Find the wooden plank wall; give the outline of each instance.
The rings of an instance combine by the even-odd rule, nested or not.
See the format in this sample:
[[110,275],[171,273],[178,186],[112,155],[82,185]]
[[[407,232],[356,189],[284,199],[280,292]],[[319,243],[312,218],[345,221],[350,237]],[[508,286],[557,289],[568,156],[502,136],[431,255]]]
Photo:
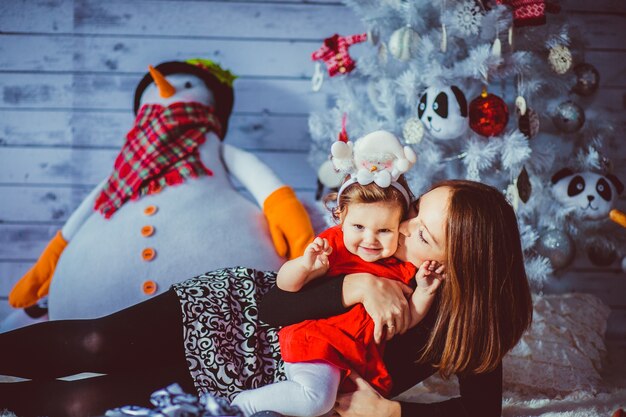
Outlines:
[[[312,0],[230,1],[192,0],[16,0],[0,2],[0,214],[0,318],[8,314],[7,295],[14,282],[25,272],[91,187],[106,175],[132,121],[132,100],[135,87],[149,64],[193,57],[205,57],[217,60],[240,76],[235,85],[236,102],[227,141],[254,152],[275,167],[282,179],[294,187],[302,198],[310,199],[315,187],[314,171],[305,163],[309,144],[307,118],[310,111],[326,106],[330,99],[324,92],[314,93],[309,89],[313,66],[308,57],[332,33],[351,34],[365,31],[363,26],[347,7],[335,1]],[[626,49],[624,45],[626,6],[621,0],[569,1],[566,11],[574,27],[583,29],[589,43],[584,56],[599,69],[602,76],[601,91],[592,99],[619,115],[626,126]],[[617,263],[607,268],[592,267],[582,256],[570,271],[549,283],[546,292],[591,291],[604,299],[613,309],[608,331],[611,338],[626,339],[626,278]]]

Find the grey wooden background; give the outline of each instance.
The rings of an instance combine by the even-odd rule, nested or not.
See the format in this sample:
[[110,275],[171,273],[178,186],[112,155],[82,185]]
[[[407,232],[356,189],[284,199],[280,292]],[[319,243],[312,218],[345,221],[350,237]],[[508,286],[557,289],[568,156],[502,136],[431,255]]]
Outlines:
[[[107,174],[133,120],[132,103],[134,88],[150,64],[202,56],[219,61],[240,76],[235,85],[235,105],[227,142],[252,151],[275,168],[282,179],[294,187],[302,199],[311,199],[316,185],[314,173],[306,161],[309,142],[307,119],[309,111],[326,106],[330,98],[323,91],[314,94],[309,88],[313,67],[309,54],[320,46],[323,38],[334,33],[347,34],[363,32],[364,28],[348,8],[335,1],[313,0],[231,1],[191,0],[0,0],[0,213],[0,319],[8,313],[7,295],[15,281],[31,266],[49,240],[94,185]],[[584,58],[599,69],[602,80],[600,90],[592,100],[620,116],[626,127],[626,36],[626,3],[622,0],[568,1],[565,11],[574,26],[583,31],[588,41]],[[552,292],[582,291],[595,293],[612,307],[608,331],[610,339],[626,342],[626,277],[617,263],[604,269],[591,266],[582,255],[568,272],[553,280],[546,290]],[[626,162],[626,146],[620,161]]]

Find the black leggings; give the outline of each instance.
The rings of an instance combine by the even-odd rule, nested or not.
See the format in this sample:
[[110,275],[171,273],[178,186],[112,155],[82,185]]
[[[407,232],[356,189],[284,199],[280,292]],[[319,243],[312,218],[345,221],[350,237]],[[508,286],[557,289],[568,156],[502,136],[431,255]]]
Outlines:
[[[178,298],[172,289],[149,300],[102,318],[86,320],[66,320],[45,322],[0,334],[0,375],[8,375],[31,379],[30,381],[11,383],[0,383],[0,411],[5,408],[20,416],[78,417],[103,415],[107,409],[129,404],[150,406],[149,397],[152,392],[175,382],[181,385],[187,393],[197,394],[185,359],[181,311]],[[83,372],[101,373],[106,375],[70,381],[64,381],[55,379]]]

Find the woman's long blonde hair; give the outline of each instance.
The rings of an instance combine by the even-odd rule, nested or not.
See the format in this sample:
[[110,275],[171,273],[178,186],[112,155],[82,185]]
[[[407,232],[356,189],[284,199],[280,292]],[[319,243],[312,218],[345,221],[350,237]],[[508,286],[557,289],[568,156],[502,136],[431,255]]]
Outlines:
[[440,290],[437,317],[428,342],[422,352],[421,360],[433,361],[440,374],[447,377],[453,374],[480,373],[493,370],[497,367],[506,353],[515,346],[532,321],[532,300],[523,261],[523,255],[517,221],[513,208],[497,189],[478,182],[459,180],[449,180],[435,184],[432,189],[444,186],[451,189],[446,229],[446,267],[447,279]]

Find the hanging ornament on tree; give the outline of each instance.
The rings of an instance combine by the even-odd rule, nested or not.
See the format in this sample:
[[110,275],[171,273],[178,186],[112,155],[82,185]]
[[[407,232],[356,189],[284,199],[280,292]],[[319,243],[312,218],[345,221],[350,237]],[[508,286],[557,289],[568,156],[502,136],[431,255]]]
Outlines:
[[598,266],[605,267],[611,265],[617,258],[617,253],[613,245],[609,242],[605,240],[595,239],[590,243],[586,246],[588,257],[592,264]]
[[501,42],[499,38],[497,36],[492,45],[491,52],[492,56],[499,58],[501,57]]
[[440,50],[445,53],[447,50],[447,34],[446,27],[444,23],[442,23],[442,36],[440,46]]
[[516,212],[519,206],[519,202],[527,203],[530,198],[532,188],[528,174],[524,165],[517,179],[515,179],[511,185],[510,183],[505,191],[505,195],[507,199]]
[[477,35],[481,26],[483,16],[479,7],[473,0],[465,1],[458,4],[454,12],[454,24],[460,33],[465,36]]
[[312,53],[311,58],[313,61],[322,60],[326,65],[330,78],[337,75],[350,73],[354,69],[356,65],[354,61],[350,56],[348,51],[349,47],[357,43],[364,42],[368,35],[364,33],[344,37],[337,34],[325,39],[322,47]]
[[538,133],[540,120],[538,114],[533,110],[527,107],[527,103],[523,96],[520,95],[516,98],[515,103],[516,110],[518,115],[518,129],[529,139],[533,137]]
[[335,168],[331,160],[326,160],[319,168],[317,172],[317,186],[315,196],[316,201],[321,199],[325,189],[336,192],[340,187],[345,175],[337,170]]
[[564,231],[553,229],[542,231],[536,244],[536,249],[539,254],[547,257],[555,270],[560,270],[570,265],[574,258],[575,252],[575,244],[569,234]]
[[388,49],[385,43],[384,42],[380,42],[378,47],[377,54],[378,59],[380,64],[382,65],[386,65],[388,61]]
[[312,91],[316,92],[320,90],[323,84],[324,78],[324,73],[322,69],[320,62],[316,62],[315,65],[314,73],[311,80],[311,85]]
[[419,118],[428,132],[433,138],[443,140],[448,140],[457,138],[467,131],[468,126],[467,119],[467,103],[465,95],[459,87],[440,84],[436,84],[428,88],[421,96],[418,105],[417,113]]
[[529,139],[530,139],[538,134],[540,126],[540,119],[538,114],[532,109],[528,108],[523,115],[519,115],[518,120],[518,127],[521,132]]
[[416,117],[410,117],[405,123],[403,129],[403,136],[406,143],[413,144],[417,144],[421,142],[423,138],[424,134],[424,126],[422,122]]
[[618,178],[612,174],[605,175],[589,171],[576,172],[568,168],[563,168],[554,174],[551,179],[553,196],[562,206],[571,209],[571,213],[578,219],[603,220],[612,215],[610,213],[619,197],[624,190],[624,186]]
[[571,52],[567,46],[558,44],[550,48],[548,58],[550,65],[554,72],[561,75],[566,73],[570,69],[572,65],[572,56]]
[[577,65],[573,68],[577,81],[572,90],[575,93],[582,96],[589,96],[596,92],[599,85],[600,75],[597,69],[593,65],[586,63],[582,63]]
[[504,190],[504,194],[507,200],[511,205],[514,209],[517,212],[519,205],[520,198],[519,195],[515,182],[513,183],[508,185],[505,191]]
[[370,44],[374,45],[374,46],[378,45],[380,38],[380,34],[378,29],[373,27],[367,30],[367,38]]
[[397,59],[402,61],[406,61],[412,58],[419,42],[420,38],[417,32],[412,29],[410,25],[398,29],[392,33],[388,43],[389,52]]
[[515,184],[517,189],[520,200],[525,203],[529,201],[531,194],[532,188],[529,176],[525,166],[523,166],[522,170],[519,175],[517,179]]
[[346,127],[347,121],[347,115],[345,112],[342,116],[341,132],[338,135],[338,141],[346,143],[350,140],[348,136]]
[[505,129],[509,118],[508,108],[505,102],[499,97],[495,95],[487,93],[486,89],[482,89],[484,91],[469,104],[469,122],[470,128],[480,135],[489,137],[498,135]]
[[526,114],[527,109],[527,105],[526,101],[523,96],[519,95],[521,96],[516,97],[515,102],[515,106],[517,110],[518,114],[522,116]]
[[583,125],[585,121],[585,114],[583,108],[572,101],[568,100],[558,105],[552,115],[552,120],[556,128],[565,133],[573,133],[578,131]]

